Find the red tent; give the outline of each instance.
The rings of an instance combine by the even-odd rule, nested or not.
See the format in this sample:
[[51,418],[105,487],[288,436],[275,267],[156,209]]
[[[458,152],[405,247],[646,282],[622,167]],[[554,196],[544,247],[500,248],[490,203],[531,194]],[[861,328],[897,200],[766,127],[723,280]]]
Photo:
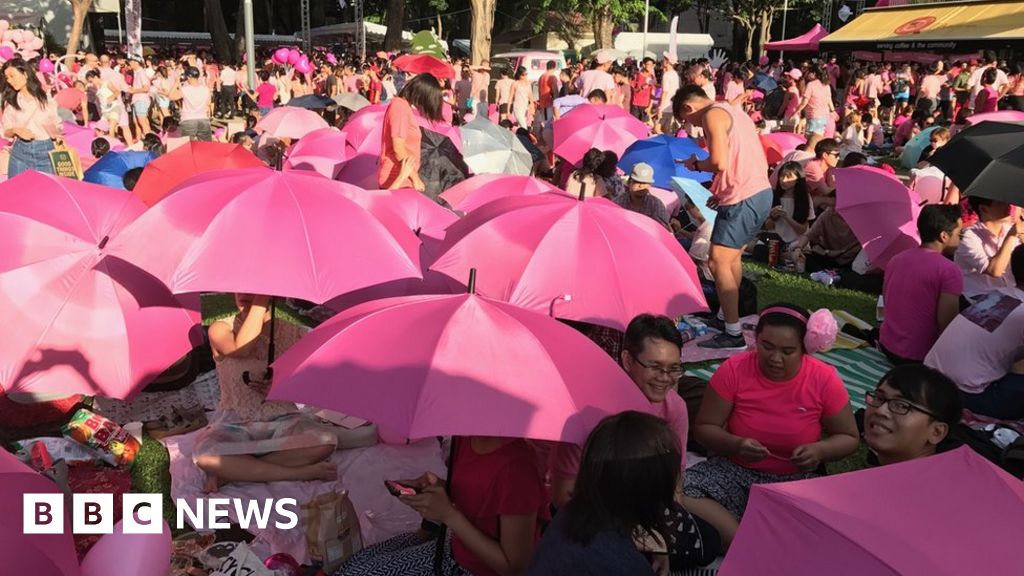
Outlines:
[[815,52],[819,50],[819,41],[830,33],[821,24],[816,24],[811,30],[802,35],[785,40],[770,42],[765,45],[766,50],[780,51]]

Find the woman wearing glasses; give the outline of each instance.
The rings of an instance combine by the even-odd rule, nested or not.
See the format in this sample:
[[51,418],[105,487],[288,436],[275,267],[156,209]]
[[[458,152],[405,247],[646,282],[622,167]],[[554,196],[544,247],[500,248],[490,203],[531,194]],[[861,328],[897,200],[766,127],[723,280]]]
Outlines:
[[950,436],[951,431],[960,420],[961,412],[961,401],[956,384],[941,372],[920,364],[909,364],[895,367],[883,377],[875,390],[866,393],[866,407],[864,419],[864,439],[882,465],[910,460],[935,454]]
[[[787,304],[776,304],[763,310],[756,330],[757,348],[732,357],[720,366],[710,381],[695,423],[695,438],[715,456],[687,470],[685,490],[688,510],[720,526],[716,515],[723,506],[736,520],[743,516],[751,485],[804,479],[813,476],[825,462],[839,460],[854,452],[860,443],[847,392],[835,369],[810,355],[832,346],[838,329],[828,310],[820,310],[812,315],[802,308]],[[732,534],[722,534],[727,542]]]

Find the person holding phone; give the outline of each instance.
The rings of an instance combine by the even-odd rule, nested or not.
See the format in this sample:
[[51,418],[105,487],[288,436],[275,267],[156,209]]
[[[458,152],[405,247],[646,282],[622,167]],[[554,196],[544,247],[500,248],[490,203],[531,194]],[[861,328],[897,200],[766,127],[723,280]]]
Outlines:
[[[446,548],[443,559],[444,575],[494,576],[524,573],[540,535],[541,523],[546,520],[548,501],[534,451],[523,439],[476,437],[455,437],[454,460],[449,466],[451,476],[450,493],[446,490],[446,481],[430,471],[415,479],[401,479],[385,483],[401,501],[415,510],[427,521],[447,526],[451,534],[450,548]],[[336,574],[340,576],[433,576],[435,551],[438,543],[422,532],[400,535],[365,549],[348,560]]]
[[4,80],[2,92],[0,127],[3,137],[13,141],[8,167],[8,178],[13,178],[22,172],[32,170],[50,174],[54,173],[49,153],[55,148],[55,142],[61,138],[61,123],[55,102],[44,90],[36,74],[23,59],[17,58],[6,62],[2,69]]

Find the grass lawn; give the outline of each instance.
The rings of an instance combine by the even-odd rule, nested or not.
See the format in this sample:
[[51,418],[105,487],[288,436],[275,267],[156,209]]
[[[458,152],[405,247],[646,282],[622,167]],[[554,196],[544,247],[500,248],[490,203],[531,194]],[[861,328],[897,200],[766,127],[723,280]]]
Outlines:
[[[812,311],[820,308],[841,309],[874,324],[876,298],[869,294],[848,290],[828,287],[814,282],[805,276],[771,270],[766,265],[744,262],[745,273],[756,278],[759,306],[763,308],[774,303],[787,302],[802,306]],[[134,463],[132,489],[136,492],[157,492],[165,494],[164,514],[170,524],[174,525],[176,512],[170,497],[169,457],[165,447],[147,435]],[[232,295],[210,294],[202,297],[203,324],[207,325],[216,320],[232,315],[236,310]],[[829,465],[830,472],[834,473],[863,468],[867,452],[863,445],[858,452],[845,460]],[[310,325],[310,319],[294,314],[284,306],[277,310],[281,317],[296,323]]]

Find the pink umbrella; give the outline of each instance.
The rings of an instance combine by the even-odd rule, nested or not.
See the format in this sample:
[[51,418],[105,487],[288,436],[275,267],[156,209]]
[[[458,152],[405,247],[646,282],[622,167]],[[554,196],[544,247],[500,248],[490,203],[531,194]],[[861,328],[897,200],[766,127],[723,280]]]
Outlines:
[[759,136],[770,164],[776,164],[781,163],[786,155],[796,150],[798,146],[806,143],[806,138],[800,134],[785,132],[773,132]]
[[276,138],[282,138],[299,139],[316,130],[329,127],[326,121],[318,114],[306,109],[288,106],[283,106],[274,109],[259,121],[256,125],[256,131],[264,133]]
[[346,143],[345,134],[333,127],[328,127],[311,132],[301,139],[290,148],[283,166],[284,171],[297,170],[317,173],[325,177],[333,179],[340,170],[343,163],[347,158],[348,150]]
[[[368,189],[377,188],[377,162],[381,152],[383,132],[383,121],[387,104],[378,104],[365,107],[353,114],[346,123],[342,131],[345,135],[348,151],[346,155],[348,159],[342,164],[336,179]],[[458,128],[444,123],[435,123],[424,118],[414,111],[418,124],[422,128],[440,133],[448,137],[459,151],[463,152],[461,135]]]
[[967,125],[975,125],[981,122],[987,121],[1006,122],[1024,122],[1024,112],[1013,110],[1001,110],[995,112],[975,114],[967,118]]
[[921,201],[917,194],[905,186],[896,176],[878,168],[866,166],[836,169],[836,209],[853,231],[867,253],[872,266],[883,270],[891,257],[905,250],[913,248],[921,244],[916,225]]
[[[126,399],[201,342],[198,297],[175,298],[163,284],[130,263],[123,252],[113,245],[123,228],[145,211],[145,205],[129,192],[28,171],[0,186],[0,302],[5,328],[4,344],[0,348],[0,383],[7,392],[103,395]],[[143,242],[145,249],[153,249],[152,240]]]
[[624,330],[631,319],[645,312],[674,316],[708,309],[693,262],[671,233],[651,218],[624,209],[604,199],[588,199],[582,202],[564,195],[548,194],[498,199],[477,209],[449,228],[442,248],[443,252],[431,268],[455,279],[465,278],[471,268],[480,269],[479,293],[541,313]]
[[568,194],[562,190],[542,180],[528,176],[501,174],[480,174],[465,180],[448,189],[440,195],[447,203],[455,209],[464,212],[469,212],[495,199],[514,196],[527,196],[551,192]]
[[[275,400],[285,399],[344,412],[374,421],[389,436],[414,439],[443,435],[482,435],[584,443],[589,431],[605,416],[627,410],[650,410],[650,405],[626,375],[607,354],[576,331],[552,319],[506,304],[472,294],[415,296],[370,302],[338,315],[311,332],[274,363],[274,384],[267,398]],[[386,345],[399,340],[402,345]]]
[[[238,169],[205,173],[191,179],[143,215],[121,238],[135,261],[178,293],[207,291],[252,293],[300,298],[321,303],[343,293],[379,283],[421,275],[417,256],[408,254],[415,240],[407,230],[390,228],[344,195],[350,187],[339,182],[297,172],[279,172],[262,169]],[[153,242],[159,242],[160,250],[152,250]]]
[[[94,129],[88,127],[84,127],[72,122],[63,122],[63,132],[65,143],[79,154],[83,169],[86,169],[97,161],[92,155],[91,146],[92,142],[98,137]],[[98,136],[107,140],[111,147],[111,151],[119,151],[124,150],[124,146],[119,140],[105,136]]]
[[649,135],[647,126],[618,106],[583,104],[576,107],[553,123],[553,151],[557,155],[573,164],[578,164],[588,150],[592,148],[614,152],[620,157],[632,143]]
[[54,482],[31,469],[5,450],[0,450],[0,554],[3,558],[4,573],[15,575],[50,576],[77,576],[80,572],[71,532],[70,510],[65,511],[62,534],[25,534],[22,526],[23,496],[27,494],[56,494],[63,497]]
[[[742,522],[719,573],[723,576],[756,574],[765,576],[860,575],[894,576],[902,575],[1019,574],[1021,567],[1018,550],[1024,513],[1024,484],[964,446],[949,452],[907,462],[809,480],[754,486]],[[965,544],[978,554],[963,554]]]
[[439,253],[446,229],[459,219],[457,215],[434,202],[416,190],[408,189],[366,191],[353,189],[353,193],[347,196],[382,220],[399,222],[398,226],[412,231],[419,240],[415,249],[419,256],[424,278],[410,278],[379,284],[345,294],[328,302],[326,306],[340,311],[365,302],[384,298],[422,294],[442,294],[451,293],[460,287],[446,276],[428,269]]

